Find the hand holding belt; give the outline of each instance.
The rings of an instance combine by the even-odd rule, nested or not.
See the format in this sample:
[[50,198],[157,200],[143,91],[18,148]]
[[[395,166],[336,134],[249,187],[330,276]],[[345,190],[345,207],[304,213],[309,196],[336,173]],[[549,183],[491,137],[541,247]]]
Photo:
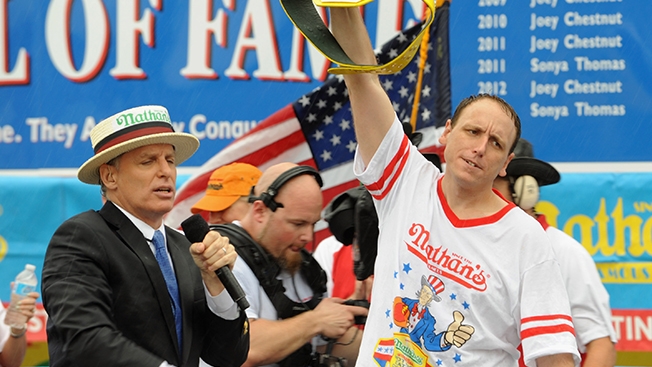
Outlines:
[[328,72],[335,74],[369,73],[382,74],[393,74],[404,68],[412,59],[420,46],[422,37],[429,28],[434,19],[435,13],[435,5],[434,0],[422,0],[430,10],[427,21],[423,25],[422,29],[408,47],[396,57],[384,65],[360,65],[352,61],[344,51],[319,15],[313,4],[324,7],[355,7],[364,5],[374,0],[354,0],[350,1],[342,0],[280,0],[281,5],[292,22],[307,40],[317,48],[328,60],[340,66],[335,68],[329,68]]

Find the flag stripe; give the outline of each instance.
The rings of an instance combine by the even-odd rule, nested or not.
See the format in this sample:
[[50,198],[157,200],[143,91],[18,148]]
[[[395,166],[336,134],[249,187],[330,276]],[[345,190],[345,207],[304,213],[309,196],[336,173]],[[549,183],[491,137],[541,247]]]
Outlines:
[[[217,155],[226,163],[216,164],[214,169],[224,164],[227,164],[233,161],[248,163],[258,167],[263,165],[273,157],[277,157],[283,154],[288,155],[288,153],[296,154],[296,151],[288,152],[288,148],[295,147],[305,142],[297,120],[294,118],[290,118],[285,121],[277,125],[264,130],[254,131],[244,139],[226,148],[221,155]],[[193,193],[205,190],[209,177],[213,170],[208,170],[204,173],[199,175],[193,180],[189,180],[188,182],[179,193],[175,201],[178,203],[184,200]],[[257,149],[249,151],[248,147],[257,147]],[[296,129],[291,129],[292,125],[296,125]],[[267,145],[262,146],[262,142],[267,142]],[[207,164],[211,164],[210,160]]]

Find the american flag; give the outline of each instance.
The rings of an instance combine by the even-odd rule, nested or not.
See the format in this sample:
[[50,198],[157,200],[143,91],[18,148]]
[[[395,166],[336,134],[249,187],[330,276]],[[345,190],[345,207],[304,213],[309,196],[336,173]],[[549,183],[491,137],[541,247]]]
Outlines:
[[[210,159],[178,190],[174,208],[166,217],[166,224],[177,229],[181,222],[191,215],[190,207],[200,199],[204,193],[210,175],[217,167],[234,162],[246,162],[263,170],[275,164],[288,161],[317,168],[322,176],[324,183],[323,189],[324,205],[344,191],[357,185],[352,166],[356,143],[348,95],[342,75],[331,75],[324,84],[268,117],[243,136],[233,142]],[[439,148],[437,140],[451,113],[450,69],[449,65],[448,2],[437,10],[435,19],[429,31],[427,56],[423,65],[423,74],[418,111],[416,118],[416,130],[424,135],[419,147],[422,151],[437,152]],[[409,122],[412,112],[422,56],[418,54],[401,72],[380,77],[381,82],[393,103],[396,113],[402,121]],[[384,64],[401,52],[418,33],[422,27],[421,23],[403,31],[381,47],[377,54],[379,62]],[[326,222],[320,221],[315,228],[315,243],[329,235]]]

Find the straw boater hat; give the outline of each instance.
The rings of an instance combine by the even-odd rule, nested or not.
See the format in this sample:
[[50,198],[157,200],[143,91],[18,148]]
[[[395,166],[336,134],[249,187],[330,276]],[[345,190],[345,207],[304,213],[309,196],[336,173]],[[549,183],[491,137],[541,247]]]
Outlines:
[[192,156],[199,146],[199,140],[191,134],[175,132],[172,125],[167,108],[151,105],[132,108],[118,113],[102,121],[92,129],[90,135],[92,145],[95,155],[84,163],[79,169],[77,175],[80,181],[90,184],[100,184],[99,171],[100,166],[125,153],[140,147],[156,144],[170,144],[174,146],[176,155],[176,165],[180,164]]

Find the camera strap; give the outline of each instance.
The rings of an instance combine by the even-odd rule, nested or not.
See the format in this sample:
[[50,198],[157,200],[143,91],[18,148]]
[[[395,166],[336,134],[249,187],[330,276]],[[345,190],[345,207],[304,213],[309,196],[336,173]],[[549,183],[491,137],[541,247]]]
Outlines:
[[221,225],[212,225],[210,230],[214,230],[229,238],[239,256],[245,261],[256,277],[277,311],[279,319],[291,318],[306,311],[314,309],[321,300],[326,290],[326,274],[309,252],[301,249],[302,262],[300,270],[301,274],[313,292],[313,296],[308,302],[302,303],[293,301],[285,295],[285,288],[282,283],[277,277],[282,270],[270,254],[254,241],[248,233],[241,227],[235,224],[225,224]]

